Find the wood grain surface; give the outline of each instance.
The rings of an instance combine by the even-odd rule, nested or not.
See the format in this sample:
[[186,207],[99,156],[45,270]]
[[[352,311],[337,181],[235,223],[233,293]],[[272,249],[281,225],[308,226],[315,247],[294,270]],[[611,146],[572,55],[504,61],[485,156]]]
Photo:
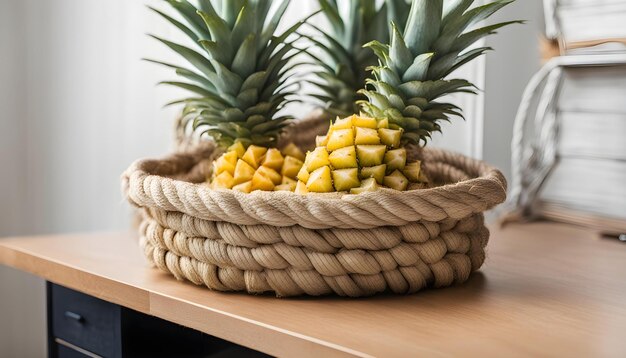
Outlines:
[[333,297],[284,299],[235,293],[219,293],[177,281],[169,275],[149,267],[141,255],[134,235],[129,233],[87,234],[10,238],[0,239],[0,263],[35,275],[70,288],[152,315],[157,316],[272,355],[305,357],[334,356],[368,356],[391,357],[414,356],[440,357],[469,356],[590,356],[625,357],[626,351],[626,245],[616,240],[602,239],[593,231],[563,224],[535,223],[511,225],[502,230],[493,227],[486,265],[464,285],[405,296],[385,295],[362,299],[350,299]]

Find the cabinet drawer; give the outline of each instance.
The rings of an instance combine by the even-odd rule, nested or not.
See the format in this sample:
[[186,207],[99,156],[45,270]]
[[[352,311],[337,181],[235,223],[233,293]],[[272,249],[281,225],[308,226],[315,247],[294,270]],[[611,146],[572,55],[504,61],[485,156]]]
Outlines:
[[50,305],[52,321],[50,325],[53,337],[61,339],[71,344],[104,357],[121,357],[121,344],[120,307],[116,305],[58,285],[50,285]]

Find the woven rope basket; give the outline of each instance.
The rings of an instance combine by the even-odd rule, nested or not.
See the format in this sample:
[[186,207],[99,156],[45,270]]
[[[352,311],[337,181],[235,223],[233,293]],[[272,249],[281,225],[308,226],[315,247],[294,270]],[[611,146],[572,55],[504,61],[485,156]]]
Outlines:
[[[211,162],[221,154],[210,142],[160,160],[141,160],[134,163],[122,176],[123,191],[130,202],[142,209],[143,220],[140,226],[140,243],[149,262],[178,278],[219,291],[244,291],[257,294],[269,292],[282,296],[334,294],[355,297],[371,295],[386,291],[402,294],[412,293],[428,287],[441,287],[463,282],[483,264],[489,233],[484,224],[483,212],[504,201],[506,196],[506,181],[500,172],[480,161],[440,150],[414,148],[410,150],[412,156],[423,160],[423,169],[438,186],[428,189],[399,192],[389,189],[357,195],[327,194],[311,194],[303,196],[289,192],[255,192],[248,194],[227,190],[211,190],[204,182],[211,169]],[[322,117],[300,121],[288,132],[287,139],[303,147],[309,146],[328,120]]]

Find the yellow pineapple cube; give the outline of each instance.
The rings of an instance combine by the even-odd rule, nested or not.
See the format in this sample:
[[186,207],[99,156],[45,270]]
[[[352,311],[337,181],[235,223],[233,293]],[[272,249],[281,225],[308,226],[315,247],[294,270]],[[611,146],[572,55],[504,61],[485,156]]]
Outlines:
[[305,183],[299,180],[294,191],[296,194],[300,194],[303,195],[308,193],[308,190]]
[[282,167],[284,162],[284,158],[283,156],[278,149],[273,148],[269,148],[271,149],[268,149],[262,164],[263,166],[268,167],[277,171],[281,170],[281,166]]
[[255,190],[271,191],[273,190],[275,186],[271,179],[269,178],[257,171],[254,175],[251,182],[252,184],[251,188],[253,192]]
[[366,179],[371,178],[375,179],[378,184],[382,184],[383,182],[384,177],[386,173],[386,168],[387,168],[386,164],[381,164],[381,165],[370,167],[365,167],[361,168],[361,170],[360,175],[361,179]]
[[389,128],[389,124],[388,119],[387,120],[386,118],[379,121],[378,122],[378,128]]
[[353,120],[353,125],[356,127],[369,128],[376,129],[378,124],[376,119],[374,118],[365,117],[361,116],[355,116]]
[[237,157],[239,158],[243,157],[244,154],[246,149],[242,143],[240,142],[236,142],[229,147],[228,147],[227,151],[233,151],[237,153]]
[[268,178],[272,181],[274,185],[280,184],[282,180],[282,175],[273,169],[270,168],[266,166],[262,166],[257,169],[256,173],[258,173]]
[[274,191],[294,191],[296,184],[294,183],[293,185],[287,184],[281,184],[274,187]]
[[300,160],[303,161],[305,160],[305,155],[294,143],[290,143],[282,149],[282,153],[286,156],[290,156]]
[[307,169],[305,165],[303,165],[299,171],[297,175],[297,179],[305,183],[308,181],[310,174]]
[[360,186],[356,188],[352,188],[350,191],[351,194],[359,194],[365,192],[370,192],[378,190],[379,186],[374,178],[370,178],[362,181]]
[[430,181],[427,175],[422,170],[419,175],[418,181],[422,183],[426,183],[426,184],[430,183]]
[[221,174],[223,172],[229,172],[232,176],[234,172],[237,159],[237,153],[233,151],[227,152],[221,155],[214,163],[214,174],[217,175]]
[[266,153],[268,149],[267,148],[254,145],[250,145],[242,157],[242,159],[255,168],[259,167],[262,161],[263,157]]
[[385,176],[383,181],[384,185],[390,188],[397,190],[404,191],[407,187],[409,183],[408,179],[398,170],[395,170],[391,175]]
[[356,147],[357,155],[359,163],[362,167],[375,166],[379,165],[383,163],[383,159],[386,151],[386,145],[357,145]]
[[393,148],[397,148],[400,146],[402,134],[402,130],[398,130],[385,128],[379,128],[378,132],[381,142],[386,145]]
[[354,116],[350,116],[342,119],[338,118],[337,118],[333,124],[331,125],[330,130],[331,132],[335,130],[348,129],[352,129]]
[[332,131],[329,135],[328,141],[326,147],[329,151],[333,151],[341,148],[349,146],[354,145],[354,131],[350,128],[348,129],[336,129]]
[[239,159],[235,168],[234,175],[234,180],[235,184],[239,184],[251,180],[256,170],[249,164],[243,160]]
[[311,152],[307,154],[304,165],[309,173],[311,173],[315,170],[321,167],[329,165],[330,163],[328,159],[329,154],[325,147],[317,147]]
[[401,149],[396,149],[385,152],[384,160],[387,165],[387,171],[391,172],[397,169],[402,170],[405,168],[407,157],[406,148],[399,148]]
[[356,136],[355,137],[354,143],[358,145],[380,144],[380,140],[377,129],[367,128],[355,127]]
[[344,148],[338,149],[332,152],[329,156],[329,161],[334,169],[355,168],[359,167],[358,166],[355,146],[349,146]]
[[295,178],[303,165],[302,161],[289,155],[285,157],[283,165],[281,171],[281,173],[284,177]]
[[211,186],[215,189],[230,189],[234,186],[235,182],[233,176],[227,171],[223,171],[223,172],[216,176],[213,181]]
[[236,185],[232,188],[233,190],[242,192],[246,193],[250,193],[252,190],[252,181],[250,180]]
[[328,142],[328,136],[318,136],[320,135],[316,136],[316,147],[322,146],[326,146]]
[[416,161],[408,164],[404,167],[403,174],[412,182],[418,182],[419,180],[421,168],[421,163],[420,161]]
[[292,185],[293,183],[294,189],[297,182],[297,180],[288,177],[284,177],[284,175],[281,181],[281,184],[287,184]]
[[329,166],[324,166],[317,169],[311,173],[306,185],[307,190],[311,192],[330,192],[334,191],[331,176],[331,171]]
[[338,191],[346,191],[359,186],[360,182],[358,175],[358,168],[350,168],[348,169],[338,169],[332,171],[332,177],[335,189]]

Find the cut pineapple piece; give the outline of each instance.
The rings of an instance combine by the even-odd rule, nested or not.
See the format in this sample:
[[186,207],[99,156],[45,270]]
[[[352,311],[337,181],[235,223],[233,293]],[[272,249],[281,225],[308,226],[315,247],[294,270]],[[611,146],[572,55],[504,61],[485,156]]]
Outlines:
[[404,167],[403,174],[412,182],[418,182],[419,180],[421,168],[421,163],[420,161],[416,161],[408,164]]
[[378,122],[378,128],[389,128],[389,124],[388,119],[387,120],[386,118],[379,121]]
[[354,133],[351,128],[349,129],[338,129],[332,131],[329,135],[328,142],[326,147],[329,151],[333,151],[345,147],[349,146],[354,145]]
[[357,145],[356,147],[357,155],[359,163],[362,167],[375,166],[382,164],[386,149],[386,145]]
[[361,116],[355,116],[352,122],[353,126],[357,128],[361,127],[362,128],[369,128],[376,129],[378,124],[376,119],[374,118],[365,117]]
[[230,189],[234,186],[235,182],[233,177],[228,171],[224,171],[215,177],[212,183],[213,188],[216,189]]
[[338,149],[332,152],[329,156],[329,161],[334,169],[354,168],[358,167],[356,154],[356,150],[354,146],[349,146],[344,148]]
[[328,159],[329,154],[325,147],[318,147],[308,154],[305,161],[305,165],[309,173],[311,173],[315,170],[321,167],[329,165],[330,163]]
[[381,142],[386,145],[393,148],[397,148],[400,146],[402,134],[402,130],[398,130],[385,128],[379,128],[378,132]]
[[268,149],[262,164],[263,166],[268,167],[277,171],[281,170],[281,166],[282,167],[284,162],[284,158],[283,156],[278,149],[273,148],[269,148],[271,149]]
[[302,161],[306,160],[305,159],[305,155],[294,143],[290,143],[282,149],[282,153],[286,156],[290,156]]
[[293,185],[289,184],[281,184],[274,187],[274,191],[294,191],[294,190],[296,186],[295,181]]
[[224,172],[229,172],[232,176],[234,172],[237,159],[237,153],[233,151],[227,152],[221,155],[214,163],[214,175],[218,175]]
[[282,178],[281,174],[276,171],[275,170],[265,166],[262,166],[257,169],[257,173],[258,173],[268,178],[272,181],[274,185],[280,184],[282,180]]
[[245,182],[244,182],[237,185],[233,186],[233,190],[242,192],[246,193],[250,193],[252,190],[252,181],[250,180]]
[[361,179],[364,179],[371,178],[375,179],[378,184],[383,184],[383,180],[386,173],[386,168],[388,167],[384,164],[379,165],[371,167],[363,167],[361,170],[360,175]]
[[267,148],[254,145],[250,145],[242,157],[242,159],[255,168],[258,168],[262,161],[263,157],[266,153],[268,149]]
[[427,175],[422,171],[421,171],[418,178],[418,181],[422,183],[430,183],[430,181]]
[[367,128],[355,127],[356,136],[354,141],[357,145],[380,144],[380,139],[378,133],[376,129]]
[[257,171],[254,175],[251,182],[251,189],[252,191],[256,190],[271,191],[273,190],[275,186],[272,180],[266,176]]
[[358,175],[358,168],[351,168],[347,169],[338,169],[332,171],[332,177],[335,190],[340,191],[346,191],[356,187],[360,186],[360,181]]
[[311,173],[306,185],[307,190],[311,192],[330,192],[334,191],[331,178],[331,171],[329,166],[324,166],[317,169]]
[[408,179],[398,170],[396,170],[391,174],[384,177],[383,184],[388,187],[397,190],[402,191],[406,190],[409,183]]
[[385,152],[384,160],[387,165],[387,171],[392,172],[397,169],[402,170],[405,168],[406,164],[407,153],[405,148],[399,148],[401,149],[396,149]]
[[316,147],[322,146],[326,146],[328,142],[328,136],[318,136],[320,135],[316,136]]
[[247,150],[241,142],[237,142],[228,147],[227,151],[232,151],[236,152],[238,158],[244,157],[243,156],[245,152]]
[[250,181],[255,173],[255,169],[249,164],[243,160],[239,159],[235,168],[234,175],[234,180],[235,184],[239,184],[245,182]]
[[305,183],[299,180],[294,191],[297,194],[301,194],[301,195],[309,193]]
[[303,165],[302,161],[289,155],[285,157],[283,165],[281,170],[281,174],[286,177],[292,178],[296,178],[299,171]]
[[374,178],[370,178],[362,181],[360,186],[356,188],[352,188],[350,191],[351,194],[359,194],[365,192],[370,192],[378,190],[379,186]]
[[303,165],[299,171],[297,175],[297,179],[305,183],[308,181],[310,175],[311,174],[307,171],[306,166]]
[[356,116],[348,116],[350,117],[342,118],[342,119],[338,117],[337,118],[333,124],[331,125],[330,130],[332,131],[344,129],[352,129],[353,123],[353,118]]
[[281,185],[284,184],[289,184],[289,185],[293,184],[294,187],[294,189],[297,182],[297,180],[287,177],[283,176],[281,181]]

